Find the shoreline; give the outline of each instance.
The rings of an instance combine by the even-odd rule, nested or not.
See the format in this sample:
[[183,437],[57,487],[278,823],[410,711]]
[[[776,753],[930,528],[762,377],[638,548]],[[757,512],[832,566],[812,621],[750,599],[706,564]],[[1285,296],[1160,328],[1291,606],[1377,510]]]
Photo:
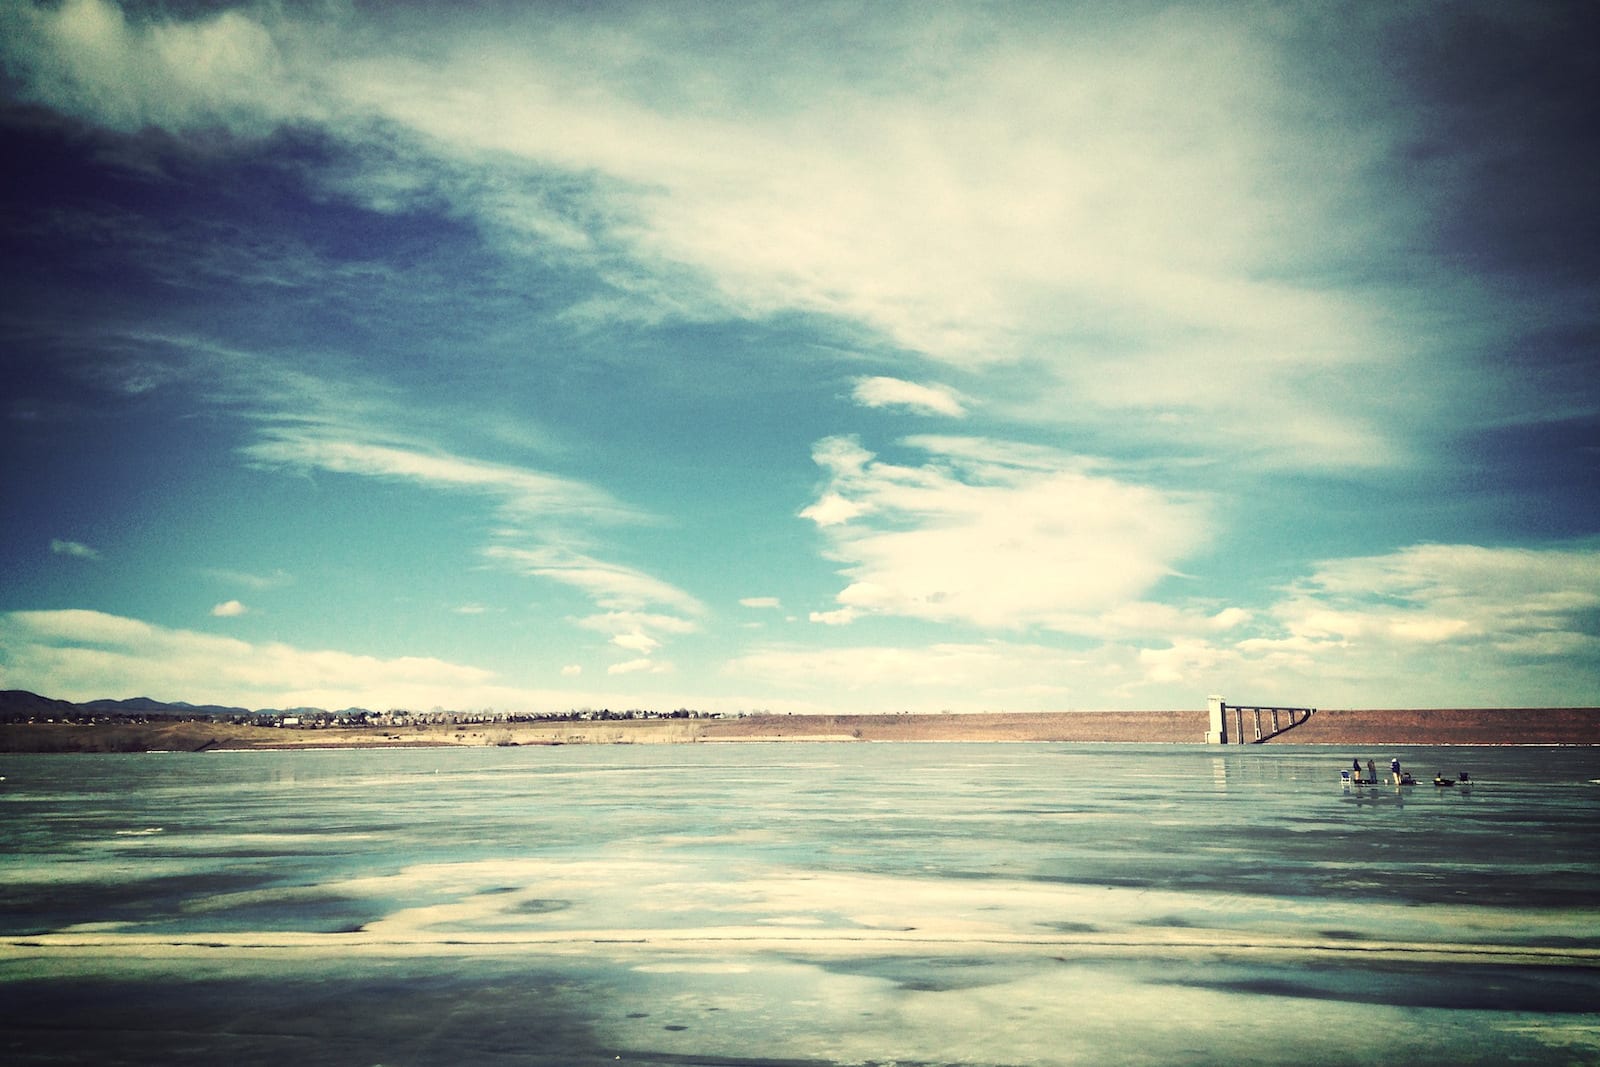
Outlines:
[[[1182,744],[1204,745],[1207,713],[1199,711],[988,713],[923,715],[758,715],[725,719],[657,719],[309,728],[255,726],[198,720],[98,723],[0,723],[0,752],[23,753],[260,751],[450,747],[509,747],[616,744],[757,743],[1034,742]],[[1263,743],[1328,746],[1377,745],[1600,746],[1600,708],[1508,709],[1321,709],[1306,722]]]

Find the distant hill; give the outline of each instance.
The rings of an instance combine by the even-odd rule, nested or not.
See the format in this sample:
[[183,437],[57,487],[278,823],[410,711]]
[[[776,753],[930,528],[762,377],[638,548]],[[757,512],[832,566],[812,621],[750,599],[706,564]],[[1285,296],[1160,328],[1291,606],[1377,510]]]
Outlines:
[[[322,708],[310,707],[249,709],[244,707],[209,704],[194,704],[184,701],[162,701],[147,697],[117,699],[107,698],[78,702],[50,698],[25,690],[0,690],[0,718],[12,720],[31,718],[58,718],[83,715],[191,719],[224,719],[242,716],[318,716],[330,714]],[[331,714],[339,716],[372,715],[368,708],[350,707]]]
[[256,714],[247,708],[215,705],[195,705],[184,702],[165,702],[146,697],[122,699],[98,699],[79,703],[45,697],[25,690],[0,691],[0,715],[9,718],[32,717],[58,717],[83,714],[157,717],[209,718]]
[[87,711],[111,714],[161,716],[194,716],[209,717],[253,714],[252,710],[241,707],[212,705],[196,705],[185,702],[165,702],[146,697],[138,697],[121,700],[101,699],[83,703],[78,706]]
[[25,690],[0,690],[0,715],[49,717],[70,714],[78,710],[78,706],[67,701],[47,698]]

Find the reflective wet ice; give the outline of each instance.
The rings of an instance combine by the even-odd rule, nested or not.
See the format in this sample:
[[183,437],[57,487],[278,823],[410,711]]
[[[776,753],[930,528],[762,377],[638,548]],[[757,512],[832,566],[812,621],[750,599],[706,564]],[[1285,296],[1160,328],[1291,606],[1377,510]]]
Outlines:
[[[1600,910],[1600,760],[1588,749],[1465,749],[1354,753],[1286,746],[1224,750],[1185,746],[763,744],[9,758],[5,784],[1,979],[21,1012],[5,1031],[8,1060],[95,1063],[113,1048],[128,1062],[201,1062],[292,1054],[309,1062],[1069,1063],[1433,1059],[1567,1062],[1600,1057]],[[1414,788],[1342,790],[1337,776],[1354,756],[1386,762],[1397,752],[1425,783]],[[1478,779],[1470,790],[1432,787],[1433,763]]]

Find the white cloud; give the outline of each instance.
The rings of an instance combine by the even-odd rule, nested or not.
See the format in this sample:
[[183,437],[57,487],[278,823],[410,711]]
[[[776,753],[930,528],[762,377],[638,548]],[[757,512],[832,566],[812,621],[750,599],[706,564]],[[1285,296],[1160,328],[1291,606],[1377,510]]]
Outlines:
[[215,617],[234,617],[241,616],[247,613],[248,609],[243,603],[237,600],[228,600],[214,606],[211,610],[211,615]]
[[901,711],[1063,710],[1070,706],[1074,687],[1083,674],[1080,657],[1041,645],[989,641],[973,643],[940,643],[920,647],[864,646],[841,648],[801,648],[778,646],[755,649],[727,662],[726,674],[757,679],[792,694],[845,693],[845,706],[862,711]]
[[614,646],[646,656],[661,648],[661,642],[641,632],[618,634],[612,637],[611,642]]
[[[640,53],[673,56],[679,32],[654,19],[612,26],[607,49],[568,26],[531,75],[524,43],[452,42],[432,62],[367,62],[342,83],[349,97],[466,158],[490,153],[616,180],[601,197],[631,263],[608,265],[618,288],[656,303],[655,313],[758,316],[799,309],[864,324],[895,345],[971,369],[1017,360],[1036,365],[1027,396],[1012,397],[1011,411],[1055,421],[1069,403],[1080,421],[1172,408],[1187,418],[1190,444],[1249,449],[1284,463],[1373,463],[1395,453],[1343,390],[1338,408],[1311,384],[1409,373],[1396,345],[1415,332],[1374,294],[1295,284],[1295,267],[1357,246],[1392,243],[1394,218],[1361,180],[1390,144],[1368,113],[1339,116],[1314,87],[1283,77],[1295,64],[1278,51],[1282,40],[1224,9],[1189,9],[1080,27],[1073,20],[942,16],[954,51],[896,7],[855,22],[898,78],[876,79],[803,45],[778,58],[755,49],[694,49],[694,62],[653,64],[648,88],[627,67]],[[498,199],[473,208],[499,228],[544,236],[563,228],[545,202]],[[755,63],[784,92],[740,95]],[[1204,439],[1191,436],[1206,414],[1229,416]],[[1246,418],[1267,404],[1274,419]]]
[[533,706],[551,696],[499,686],[490,671],[425,657],[378,658],[331,650],[308,650],[281,643],[255,644],[231,638],[173,629],[91,610],[14,612],[0,616],[3,685],[75,700],[137,695],[248,706],[388,707]]
[[690,615],[701,615],[705,608],[696,598],[671,584],[624,565],[605,562],[570,549],[554,546],[528,548],[494,545],[483,549],[484,555],[524,573],[556,581],[578,589],[593,599],[597,605],[614,613],[641,613],[652,607],[664,607]]
[[293,583],[293,577],[281,568],[268,575],[261,575],[226,569],[206,569],[199,572],[216,581],[233,585],[241,585],[254,590],[266,590],[280,587]]
[[1470,707],[1593,704],[1600,698],[1600,553],[1591,545],[1521,549],[1427,543],[1383,555],[1326,561],[1251,620],[1233,619],[1219,634],[1193,630],[1137,654],[1148,683],[1197,682],[1249,691],[1249,698],[1337,706],[1383,707],[1451,704]]
[[[1369,465],[1403,457],[1381,418],[1400,395],[1414,421],[1484,385],[1454,378],[1435,398],[1406,384],[1445,380],[1419,338],[1439,333],[1458,294],[1442,271],[1431,295],[1357,279],[1359,261],[1405,251],[1423,210],[1376,179],[1408,132],[1347,85],[1322,84],[1292,52],[1298,35],[1222,4],[1109,14],[1020,9],[1009,14],[884,4],[864,10],[805,4],[734,29],[713,10],[634,11],[601,20],[542,6],[485,27],[447,13],[359,24],[295,12],[131,21],[101,0],[72,0],[57,9],[26,7],[11,16],[8,59],[33,98],[125,128],[225,123],[250,133],[278,121],[317,125],[350,142],[403,139],[410,171],[391,152],[342,187],[388,210],[424,189],[516,250],[569,259],[602,275],[614,296],[595,316],[756,317],[797,310],[860,324],[892,344],[962,368],[1027,365],[983,403],[1053,424],[1064,409],[1113,433],[1135,419],[1190,447],[1278,464]],[[966,408],[955,394],[886,377],[858,387],[866,398],[949,415]],[[535,173],[577,177],[560,198],[541,195]],[[1343,291],[1326,283],[1343,271],[1352,279]],[[860,47],[835,47],[843,31]]]
[[29,636],[46,642],[73,641],[88,645],[136,645],[151,642],[160,631],[149,624],[141,621],[83,609],[67,609],[51,611],[15,612],[5,616],[10,627],[7,634],[15,634],[17,626]]
[[98,560],[102,557],[99,551],[83,543],[70,540],[53,539],[50,543],[50,549],[53,554],[88,560]]
[[333,431],[289,425],[265,429],[261,440],[241,450],[247,457],[259,464],[401,480],[436,489],[480,492],[498,499],[506,513],[513,516],[550,516],[616,521],[639,517],[593,485],[549,474],[396,443],[351,438],[356,427],[341,427]]
[[964,710],[1087,707],[1199,707],[1205,693],[1222,691],[1234,699],[1327,707],[1535,707],[1600,704],[1600,549],[1585,543],[1532,549],[1429,544],[1374,556],[1324,561],[1276,602],[1257,609],[1182,607],[1134,600],[1061,627],[1085,636],[1071,647],[996,641],[905,647],[871,645],[843,648],[763,647],[734,658],[725,667],[730,675],[762,679],[801,696],[828,686],[846,694],[851,707],[882,710]]
[[838,493],[826,492],[820,496],[817,502],[804,509],[799,513],[801,517],[809,519],[824,528],[845,524],[861,515],[866,509],[862,504],[847,499]]
[[954,389],[941,385],[924,385],[889,377],[878,376],[858,379],[852,394],[857,403],[869,408],[904,407],[921,414],[942,415],[959,418],[966,414],[963,399]]
[[1529,637],[1556,635],[1600,641],[1600,552],[1586,548],[1509,549],[1464,545],[1426,544],[1385,555],[1325,562],[1273,609],[1275,615],[1291,638],[1323,642],[1352,642],[1375,639],[1404,646],[1450,644],[1527,653]]
[[106,125],[132,131],[151,124],[179,130],[222,124],[265,132],[267,120],[292,114],[305,115],[315,95],[301,90],[265,25],[239,11],[226,11],[188,22],[156,18],[130,22],[116,5],[98,0],[67,0],[55,9],[22,4],[9,5],[0,24],[14,40],[6,58],[27,74],[31,97],[89,115]]
[[851,442],[820,442],[815,456],[831,477],[820,498],[842,503],[804,511],[828,537],[828,556],[843,563],[849,585],[838,594],[839,611],[813,614],[815,622],[841,623],[863,614],[893,615],[998,628],[1038,626],[1076,632],[1102,628],[1091,617],[1125,608],[1171,572],[1175,561],[1207,541],[1210,525],[1205,506],[1197,499],[1086,472],[1082,459],[1037,448],[1022,449],[978,439],[919,438],[909,442],[930,454],[928,461],[916,467],[883,463]]
[[[547,4],[485,24],[444,7],[391,21],[382,13],[270,5],[186,19],[151,10],[134,17],[101,0],[0,5],[0,52],[11,93],[120,129],[267,131],[281,122],[311,130],[350,162],[324,187],[391,212],[417,202],[477,226],[503,252],[585,270],[609,295],[568,315],[701,319],[797,313],[841,320],[878,367],[898,353],[904,368],[853,382],[854,401],[955,418],[970,410],[1041,425],[1110,453],[1246,460],[1255,466],[1368,467],[1412,460],[1406,437],[1435,417],[1489,421],[1508,409],[1475,354],[1505,327],[1507,302],[1425,258],[1429,196],[1382,185],[1416,120],[1343,94],[1389,91],[1328,84],[1287,50],[1321,32],[1296,10],[1266,22],[1221,4],[1108,13],[1020,8],[1005,19],[957,7],[799,5],[735,27],[711,9],[620,9],[604,20]],[[922,455],[878,457],[845,437],[818,443],[825,483],[805,511],[847,583],[819,625],[893,615],[950,624],[1048,629],[1103,640],[1104,677],[1181,684],[1220,673],[1253,684],[1332,685],[1363,693],[1404,691],[1408,671],[1453,679],[1459,693],[1539,691],[1536,667],[1567,657],[1564,679],[1592,693],[1594,587],[1586,548],[1531,554],[1448,544],[1323,564],[1274,604],[1158,603],[1158,585],[1212,536],[1205,502],[1050,449],[977,437],[921,437],[898,443]],[[500,525],[484,555],[503,566],[583,592],[601,613],[580,622],[633,652],[694,629],[706,610],[690,593],[597,547],[594,527],[646,519],[595,484],[446,447],[450,431],[394,432],[419,422],[370,383],[317,381],[249,353],[211,351],[257,434],[245,455],[261,465],[385,480],[484,501]],[[163,368],[130,365],[114,384],[132,394],[163,387]],[[55,540],[53,553],[93,560],[89,546]],[[88,632],[125,624],[70,615]]]
[[1223,610],[1210,617],[1209,623],[1216,629],[1224,631],[1233,629],[1249,622],[1252,617],[1251,613],[1241,608],[1231,607]]
[[663,678],[676,673],[672,663],[643,657],[613,665],[604,687],[571,688],[584,669],[576,663],[561,667],[562,688],[537,688],[507,683],[494,671],[430,657],[376,657],[334,649],[307,649],[279,642],[253,643],[235,638],[166,627],[93,610],[0,612],[0,689],[23,689],[70,701],[138,696],[258,708],[262,707],[475,708],[558,712],[576,708],[613,706],[624,690],[635,707],[664,709],[681,706],[730,711],[759,704],[757,698],[690,694],[677,685],[661,690],[640,689],[625,677]]
[[[433,492],[476,496],[488,506],[483,556],[519,573],[575,587],[612,614],[664,607],[681,615],[700,615],[705,609],[694,596],[640,570],[601,559],[586,549],[603,528],[655,521],[592,483],[528,467],[486,460],[437,446],[419,429],[406,432],[395,428],[440,424],[440,413],[401,402],[381,383],[323,377],[296,370],[265,354],[227,348],[187,336],[141,335],[135,339],[179,354],[203,391],[219,404],[241,408],[255,428],[255,439],[238,451],[257,467],[395,481]],[[211,576],[263,588],[290,580],[282,571],[266,580],[229,571],[210,571]],[[657,616],[647,627],[656,634],[694,632],[695,623]],[[485,609],[469,603],[454,610],[464,613]]]
[[641,611],[610,611],[579,619],[579,625],[583,628],[611,635],[642,631],[652,631],[674,635],[681,635],[699,632],[700,626],[695,621],[672,615]]
[[639,658],[611,665],[607,670],[608,674],[616,676],[639,673],[669,673],[672,668],[667,664],[647,658]]
[[[371,378],[342,378],[305,372],[263,351],[237,349],[192,336],[134,331],[119,339],[137,347],[157,347],[183,366],[182,371],[212,403],[241,411],[255,430],[254,440],[238,449],[247,462],[262,468],[347,475],[406,483],[435,491],[473,493],[493,502],[501,519],[509,525],[631,524],[650,518],[592,483],[530,467],[482,459],[441,446],[428,430],[450,438],[460,413],[402,398],[391,383]],[[484,422],[495,439],[512,439],[516,448],[532,448],[539,435],[525,424],[507,430],[493,416],[474,412],[473,428]],[[281,584],[291,579],[282,571],[265,578],[218,570],[207,572],[218,578],[263,586]]]
[[769,609],[776,610],[781,609],[780,598],[768,596],[756,596],[739,599],[739,604],[744,607],[754,609]]
[[855,608],[846,607],[829,611],[813,611],[809,613],[808,617],[811,622],[830,626],[841,626],[848,625],[856,620],[860,614]]
[[[1142,682],[1154,685],[1177,685],[1192,684],[1195,680],[1215,677],[1222,669],[1235,665],[1236,657],[1232,650],[1201,638],[1179,636],[1164,647],[1149,647],[1137,649],[1137,658],[1142,671]],[[1249,699],[1266,700],[1274,698],[1260,694],[1259,684],[1252,692]]]
[[[610,631],[636,643],[653,640],[644,630],[670,634],[694,631],[694,623],[650,613],[648,609],[664,607],[681,615],[700,615],[705,608],[694,596],[637,569],[603,560],[572,546],[588,540],[594,527],[643,521],[646,517],[589,483],[522,467],[490,462],[411,442],[367,425],[376,416],[369,401],[352,416],[337,410],[323,410],[326,400],[306,400],[309,416],[274,408],[263,413],[264,426],[257,441],[241,450],[254,464],[404,481],[433,491],[475,493],[491,501],[500,526],[480,554],[519,573],[560,583],[583,592],[614,621],[622,614],[639,616]],[[307,380],[291,382],[292,391],[316,393]],[[469,604],[458,611],[484,610]]]

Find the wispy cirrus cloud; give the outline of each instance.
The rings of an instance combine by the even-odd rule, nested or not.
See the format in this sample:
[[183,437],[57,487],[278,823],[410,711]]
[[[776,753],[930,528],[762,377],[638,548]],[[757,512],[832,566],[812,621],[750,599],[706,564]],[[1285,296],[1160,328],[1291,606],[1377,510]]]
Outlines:
[[78,541],[59,539],[52,539],[50,543],[50,550],[53,554],[65,556],[72,558],[96,561],[101,558],[101,554],[97,549]]
[[220,568],[207,568],[200,572],[207,578],[223,584],[240,586],[260,591],[284,587],[293,583],[294,579],[288,572],[280,569],[268,574],[263,574]]
[[566,547],[547,545],[533,548],[509,545],[490,545],[482,554],[518,572],[563,584],[586,594],[603,612],[579,620],[580,627],[608,635],[613,646],[637,655],[625,665],[613,665],[612,673],[634,673],[646,669],[642,664],[671,637],[697,632],[701,628],[696,619],[707,612],[702,601],[674,585],[633,568],[604,561]]
[[[95,352],[94,373],[111,373],[131,359],[137,367],[154,366],[164,382],[188,387],[216,409],[238,415],[252,432],[238,454],[259,467],[304,472],[320,471],[403,482],[441,491],[478,493],[497,502],[509,519],[525,518],[535,513],[557,521],[568,518],[604,524],[642,521],[648,517],[591,483],[527,466],[481,459],[437,442],[460,423],[493,422],[488,415],[422,403],[393,384],[364,373],[317,368],[318,360],[236,347],[191,334],[133,331],[126,334],[83,338],[80,345]],[[525,452],[537,435],[524,421],[516,446]]]
[[704,613],[704,606],[697,598],[671,584],[631,567],[607,562],[568,548],[549,546],[531,548],[492,544],[482,551],[486,557],[502,562],[522,572],[562,583],[585,592],[600,606],[621,615],[606,616],[644,622],[650,617],[639,613],[652,607],[665,607],[691,616]]
[[[443,424],[439,411],[423,411],[395,391],[374,383],[314,373],[264,353],[247,352],[191,336],[144,334],[133,336],[141,360],[160,360],[166,382],[181,382],[220,410],[237,412],[250,436],[236,451],[246,464],[262,469],[379,480],[412,486],[423,491],[478,499],[485,507],[483,557],[520,574],[560,583],[583,593],[605,612],[634,612],[662,605],[689,618],[703,614],[704,606],[696,597],[640,570],[603,559],[594,548],[608,530],[658,522],[655,516],[625,503],[592,482],[528,466],[488,460],[439,445],[426,432]],[[267,578],[213,570],[211,576],[262,589],[289,580],[282,572]],[[650,631],[664,636],[682,632],[669,623],[648,623]]]
[[575,518],[601,522],[636,521],[643,515],[624,506],[598,488],[584,482],[524,468],[484,461],[418,445],[356,436],[370,431],[356,426],[330,427],[287,424],[264,427],[260,440],[243,448],[240,452],[257,465],[346,474],[403,481],[438,490],[474,492],[493,498],[508,517]]
[[[591,629],[595,618],[610,622],[611,644],[646,658],[659,649],[665,637],[698,629],[690,619],[705,613],[704,605],[693,595],[641,570],[597,557],[585,548],[605,526],[645,521],[648,517],[588,483],[522,468],[435,451],[331,436],[320,427],[307,432],[293,425],[266,430],[265,439],[243,450],[254,462],[409,482],[435,491],[473,493],[494,501],[497,524],[492,541],[481,550],[481,556],[516,573],[565,585],[590,598],[603,614],[583,623]],[[673,616],[650,613],[661,608],[680,614]]]
[[[695,633],[701,629],[700,623],[692,619],[660,612],[629,610],[612,610],[589,616],[577,621],[581,628],[606,635],[612,646],[634,654],[640,658],[647,658],[662,648],[668,638]],[[697,612],[701,609],[697,603],[680,601],[679,606]]]
[[[578,622],[585,629],[607,634],[619,634],[645,630],[680,635],[697,632],[700,624],[690,618],[658,612],[631,610],[613,610],[585,617]],[[702,605],[678,591],[669,588],[661,590],[664,603],[674,604],[687,614],[698,614],[704,610]]]
[[263,354],[245,352],[192,337],[161,335],[140,338],[168,353],[192,386],[215,403],[242,412],[254,438],[237,450],[246,463],[264,469],[368,478],[410,485],[425,491],[478,497],[488,505],[494,522],[486,522],[484,557],[527,575],[556,581],[587,594],[604,610],[631,610],[663,603],[692,616],[705,610],[696,598],[638,570],[603,560],[586,549],[604,529],[657,522],[655,516],[624,503],[592,482],[521,465],[482,459],[438,445],[421,428],[439,424],[439,412],[423,412],[393,391],[374,384],[312,373]]

